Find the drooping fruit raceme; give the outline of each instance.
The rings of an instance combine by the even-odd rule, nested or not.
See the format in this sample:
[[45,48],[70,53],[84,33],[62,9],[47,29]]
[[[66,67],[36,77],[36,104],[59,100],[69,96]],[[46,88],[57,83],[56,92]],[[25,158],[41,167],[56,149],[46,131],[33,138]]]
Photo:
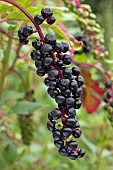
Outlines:
[[[44,41],[38,40],[33,40],[31,45],[35,48],[34,49],[31,53],[31,58],[35,61],[36,73],[37,75],[42,77],[43,76],[47,75],[44,80],[45,85],[48,87],[48,93],[52,99],[53,98],[56,102],[58,106],[52,110],[52,111],[48,113],[48,117],[47,128],[52,132],[54,141],[54,145],[58,148],[58,151],[60,155],[68,157],[73,160],[83,157],[85,155],[85,151],[82,149],[77,149],[76,137],[78,139],[81,135],[81,130],[76,115],[76,109],[80,108],[82,103],[79,98],[82,94],[82,90],[81,86],[84,84],[84,80],[82,76],[80,76],[80,70],[77,66],[73,66],[71,69],[69,66],[72,62],[72,58],[69,54],[69,44],[66,42],[57,42],[56,37],[54,34],[49,33],[44,37]],[[34,18],[34,22],[39,25],[43,23],[45,19],[48,24],[53,24],[55,21],[52,10],[49,8],[42,8],[40,16],[38,13]],[[27,36],[31,35],[31,27],[29,33],[27,31]],[[23,35],[23,32],[19,34],[19,39],[22,33]],[[23,28],[19,29],[23,31]]]

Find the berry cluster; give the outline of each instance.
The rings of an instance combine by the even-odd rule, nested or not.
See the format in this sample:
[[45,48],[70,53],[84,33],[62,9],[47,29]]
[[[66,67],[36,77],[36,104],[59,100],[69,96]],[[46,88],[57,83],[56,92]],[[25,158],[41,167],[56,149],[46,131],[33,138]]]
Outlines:
[[104,101],[106,104],[104,108],[107,110],[108,109],[110,108],[108,107],[112,107],[113,109],[113,99],[112,86],[112,82],[110,81],[106,81],[105,84],[105,89],[106,87],[105,92],[106,92],[105,96]]
[[75,53],[78,54],[76,53],[80,54],[82,52],[86,53],[90,52],[91,48],[88,44],[88,42],[89,38],[85,37],[84,36],[82,33],[80,33],[75,37],[78,41],[82,41],[83,43],[82,51],[79,51]]
[[[46,73],[48,75],[47,76],[44,81],[45,85],[48,86],[48,93],[56,102],[58,106],[59,107],[54,109],[49,113],[48,114],[48,118],[49,120],[47,124],[48,129],[53,132],[54,143],[57,148],[59,148],[59,154],[63,156],[66,156],[73,160],[83,157],[85,155],[85,151],[82,149],[77,149],[77,144],[75,138],[80,138],[81,134],[80,126],[77,120],[76,113],[76,109],[80,108],[82,103],[79,99],[79,98],[82,94],[82,90],[81,86],[84,84],[84,80],[82,76],[80,76],[80,71],[78,67],[74,66],[71,68],[65,66],[71,64],[72,58],[68,53],[69,47],[68,43],[64,42],[57,42],[54,34],[48,34],[44,36],[44,41],[34,40],[32,41],[32,45],[34,49],[31,53],[31,57],[35,62],[37,76],[45,76]],[[41,11],[41,15],[36,15],[34,18],[34,22],[39,25],[46,19],[49,24],[52,24],[53,12],[48,8],[43,8]]]

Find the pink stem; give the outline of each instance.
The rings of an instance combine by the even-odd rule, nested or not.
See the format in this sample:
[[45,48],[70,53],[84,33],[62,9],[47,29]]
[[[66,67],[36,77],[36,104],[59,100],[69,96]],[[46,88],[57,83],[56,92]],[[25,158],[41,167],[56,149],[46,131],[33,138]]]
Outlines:
[[40,37],[41,41],[44,42],[44,36],[42,32],[40,26],[39,28],[39,24],[38,26],[34,21],[34,18],[23,8],[18,4],[15,2],[11,0],[0,0],[8,3],[9,3],[13,5],[19,9],[29,18],[36,28]]

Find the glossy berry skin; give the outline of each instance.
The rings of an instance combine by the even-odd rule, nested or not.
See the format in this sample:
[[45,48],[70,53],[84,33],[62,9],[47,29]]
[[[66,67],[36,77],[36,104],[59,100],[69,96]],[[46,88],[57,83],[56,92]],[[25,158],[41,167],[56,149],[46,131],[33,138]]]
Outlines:
[[37,14],[37,15],[34,16],[34,22],[38,25],[42,24],[44,21],[44,19],[42,15]]
[[82,88],[77,88],[77,90],[72,94],[77,98],[79,98],[83,93],[83,92]]
[[56,80],[57,79],[59,75],[59,71],[57,69],[53,69],[49,71],[48,76],[50,80]]
[[57,95],[59,96],[56,96],[55,101],[56,99],[56,103],[63,105],[65,102],[65,97],[61,95]]
[[68,89],[69,88],[70,80],[65,78],[64,78],[60,80],[60,83],[61,87],[64,87],[64,89]]
[[78,153],[78,158],[82,158],[85,154],[85,150],[84,149],[80,149],[80,151]]
[[80,129],[76,129],[73,131],[73,135],[75,138],[79,138],[81,135],[81,130]]
[[84,78],[82,76],[78,76],[76,79],[76,80],[78,83],[78,85],[79,87],[83,85],[84,83]]
[[53,14],[52,10],[49,8],[43,8],[41,11],[41,13],[44,18],[45,19],[51,17]]
[[62,135],[65,137],[69,137],[72,133],[72,129],[68,127],[64,127],[63,129],[62,127]]
[[62,43],[58,42],[56,43],[54,48],[56,52],[60,53],[63,52],[64,48]]
[[45,71],[42,67],[42,69],[37,69],[36,72],[38,76],[43,77],[45,75]]
[[74,107],[70,107],[67,111],[67,115],[70,117],[74,117],[76,115],[76,111]]
[[74,139],[70,141],[67,143],[67,149],[71,151],[75,150],[77,148],[77,144],[75,140]]
[[62,135],[60,130],[56,130],[54,131],[53,132],[53,136],[54,140],[61,140]]
[[62,148],[64,145],[64,141],[62,140],[56,140],[55,139],[54,144],[57,148]]
[[33,28],[30,26],[24,26],[23,29],[23,34],[24,36],[28,36],[32,34],[33,32]]
[[28,39],[23,39],[19,38],[19,42],[23,45],[29,44],[27,43],[29,42]]
[[32,56],[30,57],[34,60],[40,60],[41,58],[41,54],[39,50],[33,50],[30,55]]
[[37,50],[40,50],[41,48],[42,43],[41,42],[37,40],[33,40],[32,42],[32,46]]
[[75,99],[71,97],[67,98],[66,99],[66,106],[73,106],[75,101]]
[[80,74],[80,70],[77,66],[73,66],[72,69],[72,73],[74,76],[78,76]]
[[47,44],[54,45],[56,42],[56,37],[52,34],[47,34],[45,37],[45,41]]
[[69,49],[69,44],[65,42],[62,42],[63,46],[63,53],[66,53]]
[[49,86],[49,83],[50,81],[48,77],[46,77],[44,81],[45,85],[48,86]]
[[53,62],[53,58],[49,57],[45,57],[43,61],[44,66],[50,66]]
[[63,147],[59,149],[59,154],[62,156],[68,156],[68,152],[67,149],[66,149]]
[[107,99],[108,98],[111,98],[112,96],[112,92],[108,91],[106,94]]
[[63,91],[62,89],[61,94],[66,97],[70,97],[71,93],[72,92],[68,89],[64,90]]
[[72,160],[76,160],[78,157],[78,153],[76,152],[70,152],[68,155],[68,157]]
[[42,54],[47,54],[47,55],[51,53],[52,51],[52,46],[49,44],[44,44],[41,46],[41,50]]
[[56,63],[57,66],[61,68],[63,65],[63,61],[62,60],[58,60]]
[[65,125],[68,127],[72,128],[76,126],[75,125],[77,121],[75,118],[67,118],[65,121]]
[[51,17],[47,19],[47,23],[50,25],[53,25],[51,24],[55,23],[56,19],[54,16],[51,16]]
[[55,80],[53,81],[50,80],[49,84],[49,88],[53,90],[55,90],[57,85],[57,82]]
[[72,72],[71,69],[67,68],[64,68],[63,71],[63,76],[66,78],[70,78],[72,76]]
[[75,109],[79,109],[81,107],[82,103],[78,98],[77,100],[76,98],[75,103],[74,105]]
[[49,120],[56,120],[60,118],[61,116],[61,111],[60,110],[56,108],[57,109],[53,109],[52,112],[48,113],[48,116]]
[[50,89],[49,94],[52,98],[56,98],[56,97],[59,93],[60,92],[56,89],[52,90],[51,91]]
[[53,131],[55,128],[55,123],[51,121],[48,121],[47,123],[47,127],[49,131]]
[[105,83],[105,87],[108,88],[112,87],[111,86],[111,82],[110,81],[106,81]]
[[72,60],[71,56],[67,54],[63,55],[63,63],[67,65],[71,64]]
[[70,83],[70,90],[72,91],[76,91],[78,87],[78,84],[76,80],[72,80]]

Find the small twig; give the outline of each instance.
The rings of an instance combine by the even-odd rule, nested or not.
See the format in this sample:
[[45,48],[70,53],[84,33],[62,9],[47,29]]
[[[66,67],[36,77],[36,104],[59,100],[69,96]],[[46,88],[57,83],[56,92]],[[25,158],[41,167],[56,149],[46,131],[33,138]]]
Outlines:
[[9,38],[16,40],[18,40],[18,38],[12,36],[8,33],[6,32],[1,28],[0,27],[0,32],[5,35]]

